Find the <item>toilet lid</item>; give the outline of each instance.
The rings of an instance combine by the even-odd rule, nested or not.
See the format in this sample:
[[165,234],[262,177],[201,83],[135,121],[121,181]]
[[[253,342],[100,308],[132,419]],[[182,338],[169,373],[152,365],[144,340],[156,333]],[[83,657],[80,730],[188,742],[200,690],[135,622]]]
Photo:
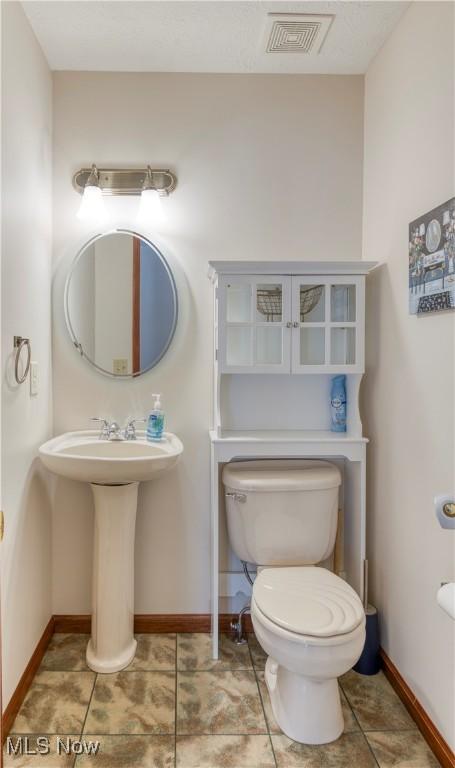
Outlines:
[[224,467],[222,476],[224,485],[235,490],[251,492],[273,492],[325,490],[339,487],[341,483],[341,473],[337,466],[325,461],[316,460],[268,460],[229,462]]
[[279,626],[294,633],[319,637],[327,637],[349,633],[359,626],[364,620],[364,612],[362,604],[357,594],[344,580],[322,567],[279,567],[263,569],[258,575],[254,583],[253,594],[257,606],[268,619]]

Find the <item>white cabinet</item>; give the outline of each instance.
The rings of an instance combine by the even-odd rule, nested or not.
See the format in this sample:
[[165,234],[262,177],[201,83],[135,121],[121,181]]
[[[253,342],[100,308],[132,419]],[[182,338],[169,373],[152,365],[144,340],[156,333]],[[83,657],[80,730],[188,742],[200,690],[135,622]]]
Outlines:
[[356,275],[240,275],[220,275],[217,291],[218,304],[217,343],[219,373],[362,373],[364,369],[364,277]]
[[221,277],[218,292],[219,364],[221,373],[285,373],[290,371],[291,351],[289,337],[291,322],[291,279],[287,276],[237,276]]

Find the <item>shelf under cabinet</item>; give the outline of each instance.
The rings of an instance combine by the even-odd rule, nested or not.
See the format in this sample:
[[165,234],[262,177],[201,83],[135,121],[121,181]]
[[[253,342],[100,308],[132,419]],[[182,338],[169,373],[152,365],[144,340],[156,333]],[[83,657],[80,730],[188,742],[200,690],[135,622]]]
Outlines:
[[211,442],[217,443],[232,442],[253,443],[274,443],[293,442],[316,443],[322,442],[337,443],[368,443],[368,438],[347,433],[336,433],[329,430],[230,430],[222,429],[219,434],[214,430],[209,431]]

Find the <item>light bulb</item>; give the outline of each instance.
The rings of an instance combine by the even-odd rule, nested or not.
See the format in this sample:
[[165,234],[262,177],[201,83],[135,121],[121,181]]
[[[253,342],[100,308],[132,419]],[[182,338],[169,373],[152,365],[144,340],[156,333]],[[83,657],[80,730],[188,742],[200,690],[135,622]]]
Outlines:
[[106,217],[106,212],[101,189],[99,185],[99,175],[96,166],[92,166],[92,170],[86,183],[84,190],[80,207],[77,216],[81,220],[91,220],[95,222],[103,221]]
[[158,223],[162,218],[162,209],[160,196],[157,190],[152,188],[147,188],[142,190],[138,214],[138,219],[145,223]]

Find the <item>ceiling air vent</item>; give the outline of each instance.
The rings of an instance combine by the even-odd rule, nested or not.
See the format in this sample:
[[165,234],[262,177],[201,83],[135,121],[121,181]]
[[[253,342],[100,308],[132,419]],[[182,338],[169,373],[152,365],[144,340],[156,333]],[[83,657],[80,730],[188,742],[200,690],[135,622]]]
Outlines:
[[292,53],[315,54],[319,53],[325,40],[327,34],[334,17],[333,15],[298,14],[276,14],[270,13],[268,17],[268,23],[266,33],[266,53]]

